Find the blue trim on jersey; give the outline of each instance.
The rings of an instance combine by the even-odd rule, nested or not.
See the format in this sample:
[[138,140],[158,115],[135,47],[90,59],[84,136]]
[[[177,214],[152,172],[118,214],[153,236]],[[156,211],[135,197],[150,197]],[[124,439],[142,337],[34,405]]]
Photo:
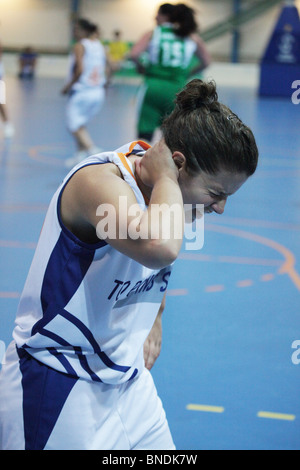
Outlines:
[[[50,256],[44,277],[41,292],[41,303],[44,314],[44,319],[47,314],[47,309],[50,308],[50,315],[52,319],[56,314],[54,309],[63,309],[69,302],[78,289],[86,274],[94,258],[94,251],[84,249],[83,247],[79,247],[62,232]],[[32,332],[34,335],[35,326]]]
[[[100,346],[89,329],[82,321],[72,314],[65,308],[78,289],[94,259],[95,250],[88,249],[80,247],[63,232],[62,232],[51,254],[46,268],[41,291],[41,304],[43,312],[43,316],[32,328],[31,336],[38,334],[49,338],[58,345],[75,352],[78,356],[79,361],[84,370],[88,373],[93,381],[101,381],[90,368],[87,361],[87,358],[83,356],[80,346],[75,344],[71,344],[60,335],[64,332],[63,328],[59,333],[51,331],[52,323],[60,322],[58,317],[64,318],[67,322],[78,330],[78,337],[81,337],[89,343],[94,352],[108,368],[124,373],[128,372],[131,366],[124,366],[116,364],[102,351]],[[59,360],[68,374],[78,376],[65,356],[54,347],[47,350]]]
[[63,407],[70,393],[78,379],[54,370],[39,362],[23,350],[18,350],[20,361],[20,370],[22,374],[23,402],[24,433],[25,441],[25,450],[43,450],[47,443]]
[[133,380],[136,376],[138,373],[138,369],[134,369],[134,371],[132,375],[129,379],[129,381]]
[[100,378],[95,374],[89,366],[87,360],[86,355],[82,354],[82,348],[78,347],[74,347],[74,349],[76,352],[80,362],[82,368],[89,374],[93,381],[98,382],[102,382]]
[[111,369],[126,373],[131,367],[126,366],[122,366],[118,365],[111,361],[107,355],[102,351],[99,345],[95,339],[91,331],[76,317],[70,313],[64,310],[63,316],[67,319],[81,331],[81,332],[89,342],[93,349],[95,354],[97,354],[104,364]]
[[91,244],[84,242],[75,236],[64,224],[61,217],[61,210],[60,212],[62,194],[66,186],[74,175],[83,168],[93,165],[98,165],[103,163],[101,162],[92,162],[82,166],[75,171],[70,176],[66,181],[63,186],[58,197],[57,206],[57,215],[60,226],[62,230],[67,236],[69,238],[73,241],[80,246],[89,250],[95,250],[107,245],[106,241],[98,239],[100,241],[94,244]]
[[61,363],[66,370],[68,374],[69,375],[75,377],[73,378],[78,378],[78,376],[76,372],[72,367],[63,354],[63,353],[57,351],[55,348],[51,347],[52,348],[47,348],[47,349],[49,352],[51,354]]

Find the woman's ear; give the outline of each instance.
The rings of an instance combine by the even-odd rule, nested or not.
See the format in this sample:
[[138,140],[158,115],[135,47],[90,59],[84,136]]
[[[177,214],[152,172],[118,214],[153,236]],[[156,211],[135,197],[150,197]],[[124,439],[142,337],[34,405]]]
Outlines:
[[180,151],[175,151],[172,156],[174,162],[179,170],[184,167],[186,163],[186,159],[183,153],[179,152]]

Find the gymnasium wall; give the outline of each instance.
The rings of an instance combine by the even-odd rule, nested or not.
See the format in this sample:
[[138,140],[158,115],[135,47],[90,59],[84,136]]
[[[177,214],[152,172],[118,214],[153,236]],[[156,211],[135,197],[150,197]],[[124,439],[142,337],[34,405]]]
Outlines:
[[[70,44],[70,18],[71,0],[0,0],[0,37],[4,47],[8,51],[18,50],[26,45],[31,45],[44,52],[61,53],[66,53]],[[101,29],[103,39],[111,39],[113,30],[118,29],[122,31],[124,40],[135,41],[147,30],[152,28],[157,7],[163,1],[151,0],[82,0],[81,15],[91,19],[98,23]],[[271,10],[262,17],[251,22],[243,27],[241,45],[241,61],[256,61],[260,59],[280,10],[280,6]],[[204,29],[228,17],[232,12],[232,0],[188,0],[185,2],[196,10],[200,25]],[[232,40],[231,35],[229,34],[221,38],[208,43],[208,47],[215,60],[230,60]],[[169,0],[169,1],[177,4],[177,0]],[[252,0],[244,0],[244,5]],[[300,8],[300,0],[296,0],[298,4]]]
[[54,50],[55,51],[65,50],[69,43],[70,31],[70,0],[0,0],[0,37],[4,48],[13,49],[19,49],[27,45],[31,45],[38,49]]

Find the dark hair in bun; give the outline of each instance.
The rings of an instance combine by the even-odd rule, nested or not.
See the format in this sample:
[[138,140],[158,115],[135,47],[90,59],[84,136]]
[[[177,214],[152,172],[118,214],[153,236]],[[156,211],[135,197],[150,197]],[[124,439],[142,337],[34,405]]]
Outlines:
[[198,27],[197,23],[195,19],[195,13],[193,9],[189,7],[182,3],[174,5],[175,4],[165,3],[160,6],[158,11],[159,13],[168,17],[169,21],[175,25],[175,33],[180,37],[184,38],[197,31]]
[[192,110],[202,107],[209,107],[218,101],[218,96],[215,83],[213,82],[204,83],[199,80],[196,80],[191,82],[177,95],[176,100],[176,104],[179,109],[186,110]]
[[88,20],[86,19],[80,18],[82,19],[77,20],[77,22],[76,22],[80,28],[87,32],[90,35],[96,33],[98,29],[97,25],[96,25]]
[[158,12],[163,15],[168,16],[171,21],[174,11],[175,7],[174,5],[169,3],[165,3],[165,4],[160,5]]
[[243,173],[250,177],[255,171],[258,163],[258,150],[253,133],[229,108],[218,101],[218,96],[215,82],[211,81],[207,83],[196,79],[188,83],[184,89],[176,96],[174,111],[164,121],[162,127],[163,134],[167,145],[171,151],[181,151],[187,159],[187,169],[194,174],[203,171],[214,174],[223,169]]
[[172,17],[172,21],[176,26],[175,31],[177,35],[184,38],[197,31],[198,27],[197,23],[195,19],[195,14],[194,10],[186,5],[181,3],[174,6],[173,16]]

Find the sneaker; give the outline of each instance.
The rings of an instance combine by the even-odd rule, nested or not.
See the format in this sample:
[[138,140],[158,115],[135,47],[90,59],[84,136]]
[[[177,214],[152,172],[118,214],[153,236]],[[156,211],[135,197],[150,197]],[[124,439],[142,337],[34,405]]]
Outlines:
[[14,127],[10,122],[6,122],[5,124],[4,122],[4,137],[8,139],[12,138],[15,134],[15,130]]
[[68,168],[72,168],[83,160],[88,156],[88,153],[85,151],[77,151],[74,156],[66,160],[65,161],[65,167]]

